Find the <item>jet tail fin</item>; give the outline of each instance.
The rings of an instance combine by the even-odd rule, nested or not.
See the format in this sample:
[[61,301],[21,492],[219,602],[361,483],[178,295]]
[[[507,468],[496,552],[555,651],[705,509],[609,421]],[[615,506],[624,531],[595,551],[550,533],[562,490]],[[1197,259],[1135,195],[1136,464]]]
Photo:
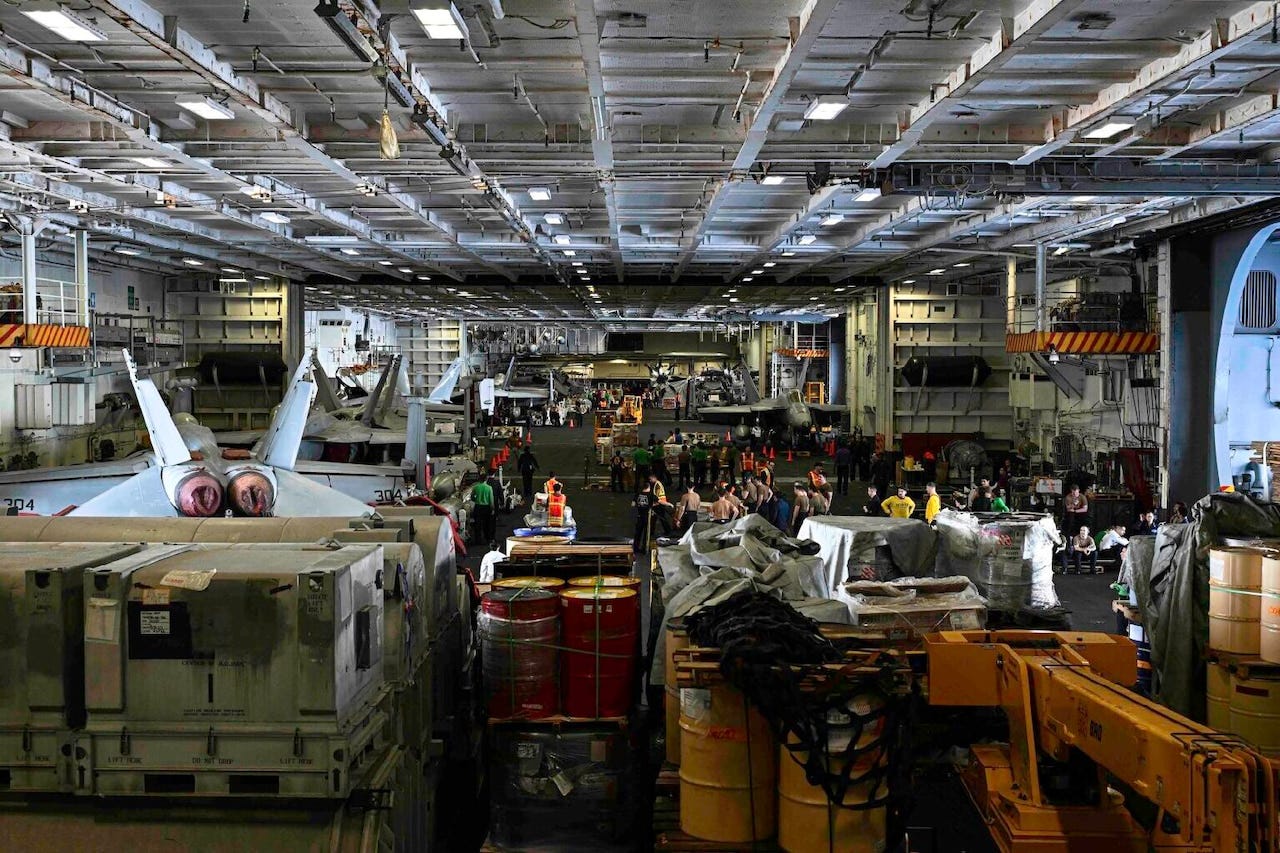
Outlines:
[[309,360],[303,359],[292,378],[283,400],[267,430],[257,454],[259,462],[275,468],[290,470],[294,468],[310,411],[316,392],[316,383],[308,380],[307,376],[310,366]]
[[451,363],[444,373],[439,383],[432,389],[427,398],[428,402],[439,403],[450,403],[467,360],[465,356],[460,356]]
[[368,396],[364,407],[361,413],[359,420],[367,426],[372,426],[386,385],[395,365],[394,357],[387,365],[381,373],[374,389]]
[[138,378],[136,365],[128,348],[122,351],[132,386],[149,433],[152,448],[161,467],[180,464],[191,460],[191,454],[185,442],[153,381]]
[[318,399],[325,411],[330,412],[334,411],[341,407],[334,392],[333,385],[318,357],[318,351],[312,350],[310,357],[310,361],[313,368],[313,380],[317,384]]

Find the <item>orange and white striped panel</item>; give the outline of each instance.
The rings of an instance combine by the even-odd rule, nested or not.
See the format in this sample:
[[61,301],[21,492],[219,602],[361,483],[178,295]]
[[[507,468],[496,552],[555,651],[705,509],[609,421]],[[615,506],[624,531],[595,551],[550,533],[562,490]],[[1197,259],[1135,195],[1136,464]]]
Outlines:
[[1142,354],[1159,352],[1159,335],[1151,332],[1033,332],[1006,335],[1006,351],[1012,353],[1047,352],[1051,345],[1061,354]]
[[90,344],[90,331],[87,327],[75,326],[62,326],[46,324],[0,324],[0,347],[22,346],[29,347],[87,348]]

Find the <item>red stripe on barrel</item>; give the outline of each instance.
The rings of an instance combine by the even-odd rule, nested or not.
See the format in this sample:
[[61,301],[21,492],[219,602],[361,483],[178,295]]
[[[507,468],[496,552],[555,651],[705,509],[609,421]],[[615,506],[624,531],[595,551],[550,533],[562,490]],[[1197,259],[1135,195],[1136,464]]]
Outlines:
[[576,587],[561,591],[562,615],[561,645],[564,649],[562,672],[564,713],[574,717],[615,717],[627,715],[632,703],[636,681],[636,664],[639,617],[639,598],[635,590],[623,587]]

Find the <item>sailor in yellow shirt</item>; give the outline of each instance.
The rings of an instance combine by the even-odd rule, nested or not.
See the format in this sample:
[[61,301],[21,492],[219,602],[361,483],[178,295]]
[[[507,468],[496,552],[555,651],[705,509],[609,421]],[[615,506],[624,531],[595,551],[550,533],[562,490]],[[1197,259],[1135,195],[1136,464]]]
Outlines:
[[941,510],[941,501],[936,489],[936,484],[931,482],[926,485],[926,492],[928,496],[925,509],[925,518],[926,522],[932,524],[935,518]]
[[900,518],[910,518],[915,508],[915,502],[907,496],[907,491],[905,487],[898,487],[896,496],[885,499],[881,504],[882,508],[889,517]]

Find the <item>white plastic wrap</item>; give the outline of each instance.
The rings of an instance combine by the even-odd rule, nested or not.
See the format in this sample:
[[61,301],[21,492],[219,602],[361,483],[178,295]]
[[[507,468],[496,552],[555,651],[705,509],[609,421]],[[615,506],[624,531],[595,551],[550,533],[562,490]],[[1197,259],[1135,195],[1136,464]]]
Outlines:
[[934,519],[940,536],[936,575],[964,575],[974,582],[981,593],[987,597],[990,609],[1011,612],[1028,605],[1038,609],[1054,608],[1059,604],[1053,580],[1053,557],[1055,546],[1062,542],[1052,517],[1023,514],[986,519],[972,513],[944,510]]

